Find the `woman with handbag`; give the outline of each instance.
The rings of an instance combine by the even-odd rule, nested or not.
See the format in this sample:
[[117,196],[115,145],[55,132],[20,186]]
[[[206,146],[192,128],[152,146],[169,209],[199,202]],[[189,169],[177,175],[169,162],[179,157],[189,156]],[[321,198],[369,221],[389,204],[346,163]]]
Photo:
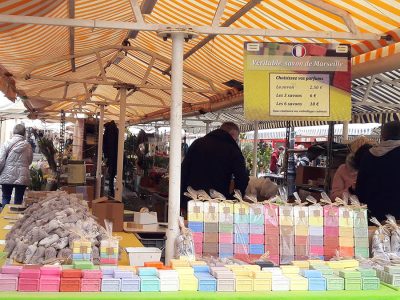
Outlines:
[[30,184],[30,174],[29,167],[33,159],[33,154],[31,146],[25,139],[25,126],[22,124],[17,124],[14,128],[12,138],[0,147],[0,183],[2,186],[2,207],[10,203],[12,191],[15,187],[15,195],[14,204],[21,204],[26,187]]

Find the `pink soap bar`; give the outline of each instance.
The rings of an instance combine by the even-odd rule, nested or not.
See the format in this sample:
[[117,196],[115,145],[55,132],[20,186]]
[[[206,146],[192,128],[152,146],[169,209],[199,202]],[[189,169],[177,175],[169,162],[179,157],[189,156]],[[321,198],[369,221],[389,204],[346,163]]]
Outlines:
[[101,258],[100,261],[101,264],[104,265],[117,265],[118,263],[118,259],[108,258]]
[[193,232],[192,234],[194,243],[202,243],[203,241],[203,233],[201,232]]
[[39,279],[40,277],[40,269],[25,269],[25,268],[19,273],[19,277],[22,278]]
[[249,246],[245,244],[235,244],[234,247],[234,253],[243,254],[249,254]]
[[49,275],[42,275],[39,282],[39,291],[48,292],[59,292],[60,286],[60,282],[61,280],[59,276]]
[[39,279],[25,278],[19,278],[18,287],[18,291],[27,292],[37,292],[39,289]]
[[194,243],[195,253],[198,254],[202,254],[203,250],[203,243]]
[[233,242],[233,234],[231,233],[219,233],[219,243],[226,244],[232,244]]
[[339,236],[339,227],[335,227],[331,226],[330,227],[326,226],[324,228],[324,236],[336,237]]
[[334,227],[339,225],[339,210],[337,206],[329,205],[325,206],[324,207],[324,226]]
[[265,219],[264,220],[265,225],[269,225],[278,226],[279,224],[279,206],[275,204],[265,204],[264,209],[264,215]]
[[22,266],[8,265],[6,265],[1,268],[1,273],[6,274],[19,274],[23,268]]
[[89,279],[101,279],[102,277],[102,271],[100,270],[83,270],[82,274],[82,278]]
[[40,272],[42,276],[45,275],[47,275],[60,276],[61,274],[62,269],[61,266],[44,266],[40,268]]
[[250,244],[264,244],[264,236],[263,234],[259,235],[261,234],[250,234],[249,240],[250,242]]
[[18,275],[16,274],[0,274],[0,291],[16,291],[18,287]]
[[94,279],[82,278],[81,281],[81,292],[99,292],[101,288],[101,279]]
[[315,246],[311,245],[310,248],[310,255],[324,255],[324,247],[322,246]]

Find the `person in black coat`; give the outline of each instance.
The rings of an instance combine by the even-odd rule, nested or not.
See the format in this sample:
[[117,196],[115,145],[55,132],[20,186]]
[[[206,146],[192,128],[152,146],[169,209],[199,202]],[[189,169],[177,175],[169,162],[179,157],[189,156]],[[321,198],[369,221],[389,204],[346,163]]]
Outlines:
[[106,160],[106,165],[108,170],[109,186],[109,195],[113,197],[115,196],[114,187],[114,179],[116,175],[117,171],[117,167],[118,145],[118,137],[119,131],[117,126],[114,121],[110,121],[104,125],[105,128],[103,138],[103,150],[104,156]]
[[[208,192],[213,189],[223,194],[227,199],[231,199],[230,186],[233,177],[235,189],[239,189],[244,196],[249,179],[243,155],[237,143],[240,131],[237,125],[231,122],[225,122],[220,128],[209,133],[205,136],[194,141],[190,147],[182,163],[181,184],[182,194],[190,186],[196,190],[202,189]],[[186,208],[188,199],[185,196],[181,201],[181,207]]]
[[381,131],[381,136],[382,140],[380,144],[371,148],[362,158],[357,178],[356,189],[356,194],[359,198],[361,202],[367,204],[370,211],[370,216],[373,216],[382,221],[386,219],[386,214],[390,214],[396,217],[396,219],[400,219],[400,194],[399,190],[400,178],[400,122],[394,121],[383,125]]

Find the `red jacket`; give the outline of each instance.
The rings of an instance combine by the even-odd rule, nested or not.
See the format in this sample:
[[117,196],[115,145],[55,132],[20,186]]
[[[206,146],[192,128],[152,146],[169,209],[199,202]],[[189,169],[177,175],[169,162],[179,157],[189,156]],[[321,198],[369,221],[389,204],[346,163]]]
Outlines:
[[271,156],[270,167],[270,171],[273,173],[277,173],[278,169],[277,163],[278,163],[279,158],[280,154],[279,150],[275,150],[272,154]]

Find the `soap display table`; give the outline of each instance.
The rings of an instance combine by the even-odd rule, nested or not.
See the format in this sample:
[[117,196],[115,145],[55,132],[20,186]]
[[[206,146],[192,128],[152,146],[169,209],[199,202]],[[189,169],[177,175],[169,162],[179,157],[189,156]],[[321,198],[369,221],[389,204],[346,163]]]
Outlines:
[[294,300],[325,299],[329,300],[332,299],[350,300],[361,299],[376,300],[374,299],[396,300],[400,299],[400,293],[388,287],[381,286],[380,290],[370,291],[327,291],[321,292],[301,291],[279,292],[187,292],[183,291],[179,292],[127,292],[109,293],[105,292],[87,293],[83,292],[77,293],[32,293],[10,292],[4,292],[0,293],[1,298],[9,300],[36,299],[51,299],[66,300],[75,299],[96,300],[103,299],[107,300],[138,299],[142,300],[153,299],[175,300],[176,299],[222,299],[237,300],[241,299],[245,300],[250,299],[281,300]]

